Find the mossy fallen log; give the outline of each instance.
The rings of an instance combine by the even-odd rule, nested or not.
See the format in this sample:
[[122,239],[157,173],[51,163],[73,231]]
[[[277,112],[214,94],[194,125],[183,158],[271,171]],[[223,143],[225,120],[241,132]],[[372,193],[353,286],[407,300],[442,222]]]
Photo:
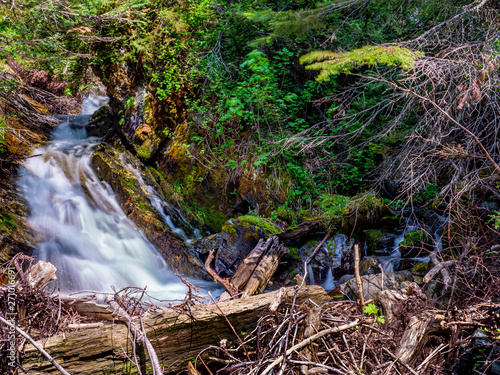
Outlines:
[[[199,352],[210,345],[217,344],[224,339],[236,345],[238,341],[233,332],[233,328],[242,339],[254,328],[258,320],[278,297],[278,291],[209,305],[195,305],[183,312],[179,308],[159,307],[147,313],[143,318],[146,333],[153,346],[166,373],[174,373],[186,369],[187,363],[195,359]],[[135,345],[135,354],[129,338],[129,333],[126,325],[110,322],[104,322],[97,325],[83,325],[79,328],[50,338],[44,343],[45,350],[71,374],[108,374],[135,373],[135,369],[127,357],[137,359],[141,367],[149,369],[147,373],[151,372],[143,347]],[[26,346],[22,366],[32,374],[56,374],[57,370],[46,360],[40,356],[39,352],[32,346]],[[318,286],[304,286],[297,292],[297,304],[309,299],[319,304],[330,300],[324,289]],[[285,293],[281,292],[283,303],[290,303],[298,287],[284,288]]]

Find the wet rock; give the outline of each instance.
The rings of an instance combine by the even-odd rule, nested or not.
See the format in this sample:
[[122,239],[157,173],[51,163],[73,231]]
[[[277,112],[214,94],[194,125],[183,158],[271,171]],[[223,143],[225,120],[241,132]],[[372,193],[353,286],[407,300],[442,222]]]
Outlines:
[[[132,172],[128,169],[124,160],[116,149],[108,145],[101,144],[97,146],[91,158],[92,165],[99,178],[107,182],[113,189],[121,207],[129,219],[133,221],[151,243],[156,246],[171,268],[178,271],[185,276],[210,280],[211,279],[195,252],[176,234],[172,232],[168,225],[164,222],[161,215],[154,208],[150,202],[148,195]],[[134,159],[130,153],[123,153],[125,159]],[[136,159],[134,163],[139,163]]]
[[368,230],[365,230],[365,238],[367,249],[367,253],[371,255],[375,254],[378,255],[388,255],[393,249],[394,239],[396,238],[396,234],[386,233],[381,230],[377,229],[372,229]]
[[347,274],[343,276],[339,279],[339,284],[341,285],[346,283],[348,281],[352,279],[354,279],[355,276],[351,274]]
[[87,134],[89,137],[93,136],[101,138],[109,135],[115,131],[114,124],[114,117],[109,107],[105,106],[97,110],[92,116],[89,122],[86,127]]
[[497,346],[492,344],[489,338],[489,334],[478,328],[474,333],[468,349],[463,353],[454,366],[453,373],[459,375],[466,375],[474,373],[479,373],[487,375],[500,375],[500,363],[497,358],[500,358],[500,350]]
[[436,299],[441,295],[442,287],[442,283],[437,281],[431,281],[424,287],[424,292],[429,299]]
[[360,273],[363,275],[372,274],[377,273],[377,268],[378,261],[377,257],[371,256],[367,256],[369,257],[363,257],[360,262]]
[[222,233],[218,233],[209,236],[200,238],[192,241],[191,244],[193,250],[200,254],[205,254],[212,250],[218,250],[222,243]]
[[[401,285],[405,281],[416,281],[410,271],[398,271],[400,272],[395,272],[362,276],[361,278],[363,283],[363,294],[365,301],[376,298],[378,293],[382,290],[387,289],[399,290]],[[355,279],[351,279],[345,283],[340,285],[340,288],[343,293],[353,299],[358,299],[358,290]]]
[[[29,209],[17,185],[13,183],[13,179],[7,174],[3,174],[0,178],[0,264],[9,260],[15,255],[20,252],[30,255],[36,248],[36,242],[34,232],[28,225],[26,219],[29,215]],[[10,172],[14,174],[15,170]]]

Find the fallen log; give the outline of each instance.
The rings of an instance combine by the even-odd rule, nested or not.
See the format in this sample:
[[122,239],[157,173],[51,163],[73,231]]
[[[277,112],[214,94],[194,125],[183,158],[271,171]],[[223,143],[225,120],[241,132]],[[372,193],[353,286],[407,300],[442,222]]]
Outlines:
[[[256,323],[282,290],[260,295],[208,305],[196,305],[191,307],[189,311],[182,311],[174,307],[157,307],[143,317],[145,332],[156,352],[165,373],[173,373],[186,369],[187,362],[193,360],[204,349],[210,345],[218,344],[222,339],[227,339],[229,344],[238,342],[228,321],[242,338],[255,327]],[[101,373],[106,372],[119,373],[130,366],[128,358],[135,358],[129,340],[129,330],[125,325],[109,322],[102,322],[98,326],[90,325],[49,338],[44,344],[45,350],[72,375]],[[54,374],[58,372],[48,361],[43,359],[35,348],[30,345],[25,348],[25,356],[22,363],[23,367],[32,374]],[[330,300],[324,289],[319,286],[303,286],[297,293],[297,303],[310,299],[319,304]],[[283,297],[283,303],[290,303],[298,287],[286,288]],[[139,353],[141,347],[135,347],[141,365],[151,367],[146,359],[147,353]]]
[[263,292],[277,268],[280,260],[283,255],[287,254],[289,250],[284,245],[280,244],[277,236],[269,237],[265,242],[262,238],[255,247],[240,264],[229,282],[230,289],[225,285],[227,291],[221,295],[220,300],[222,301],[235,295],[233,288],[242,292],[242,298],[261,293]]

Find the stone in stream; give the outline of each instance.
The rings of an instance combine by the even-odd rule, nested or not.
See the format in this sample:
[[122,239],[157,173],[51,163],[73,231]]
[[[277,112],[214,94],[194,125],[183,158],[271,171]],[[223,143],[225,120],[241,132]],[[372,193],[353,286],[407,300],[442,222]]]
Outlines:
[[[402,284],[407,281],[411,282],[416,280],[410,271],[398,271],[400,272],[383,273],[371,275],[366,275],[361,277],[363,284],[363,294],[365,301],[376,298],[379,292],[385,289],[399,290]],[[349,280],[345,283],[340,285],[340,289],[342,293],[352,299],[358,299],[358,289],[355,278]]]

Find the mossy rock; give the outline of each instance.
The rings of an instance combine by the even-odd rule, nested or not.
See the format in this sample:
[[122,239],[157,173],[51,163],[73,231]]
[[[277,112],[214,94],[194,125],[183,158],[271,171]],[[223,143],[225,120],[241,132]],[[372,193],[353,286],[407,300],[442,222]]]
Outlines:
[[114,131],[114,116],[108,106],[103,106],[96,111],[92,116],[89,122],[86,126],[87,135],[90,136],[100,137],[104,137],[108,135]]
[[423,275],[424,274],[428,271],[429,265],[429,263],[419,263],[413,267],[411,271],[412,271],[412,273]]
[[375,194],[371,193],[363,193],[352,198],[345,206],[342,213],[344,218],[343,227],[346,232],[350,232],[357,229],[379,229],[384,227],[387,220],[387,218],[394,216],[391,211],[381,198]]
[[369,229],[364,231],[364,236],[368,254],[373,255],[387,255],[393,250],[393,246],[395,235],[390,233],[386,233],[379,229]]
[[424,256],[429,251],[433,249],[432,245],[433,241],[431,237],[424,231],[420,229],[414,232],[409,232],[404,235],[404,241],[400,243],[399,249],[400,249],[403,258]]
[[267,238],[280,232],[280,231],[270,220],[257,216],[245,215],[227,221],[222,227],[222,245],[217,254],[216,270],[221,273],[230,275],[236,269],[239,264],[257,244],[261,238]]
[[285,206],[280,206],[276,211],[276,217],[289,225],[296,225],[296,215],[293,210]]
[[365,238],[367,247],[370,254],[373,254],[376,249],[378,249],[378,245],[380,240],[382,239],[384,235],[382,231],[376,229],[372,229],[370,230],[363,231],[365,232]]

